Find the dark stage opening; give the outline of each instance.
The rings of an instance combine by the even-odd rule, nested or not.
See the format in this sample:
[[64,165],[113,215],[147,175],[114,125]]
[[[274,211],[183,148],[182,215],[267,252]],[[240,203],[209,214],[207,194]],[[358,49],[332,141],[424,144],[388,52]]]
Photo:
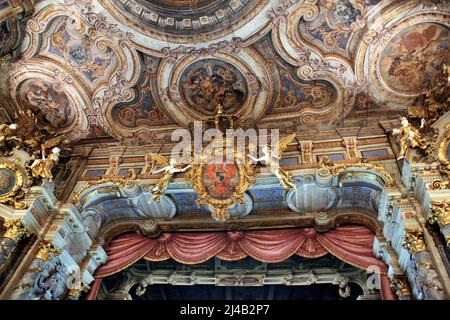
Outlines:
[[130,290],[133,300],[356,300],[358,296],[363,294],[362,289],[356,284],[350,282],[351,294],[348,298],[341,297],[338,292],[340,286],[331,284],[317,284],[301,286],[271,285],[245,287],[245,286],[234,287],[228,286],[201,285],[185,286],[165,284],[155,284],[148,286],[145,294],[141,296],[135,295],[135,287]]

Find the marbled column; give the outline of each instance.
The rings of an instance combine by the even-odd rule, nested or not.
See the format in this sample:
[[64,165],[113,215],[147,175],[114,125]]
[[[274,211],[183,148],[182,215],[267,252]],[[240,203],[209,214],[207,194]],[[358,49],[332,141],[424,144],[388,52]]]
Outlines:
[[0,270],[4,266],[12,252],[16,246],[19,241],[25,236],[29,236],[30,234],[27,229],[22,222],[20,218],[15,220],[11,220],[5,221],[4,226],[6,227],[6,231],[0,239]]
[[402,246],[409,251],[412,257],[412,263],[409,272],[415,279],[414,279],[413,283],[418,285],[423,293],[424,297],[423,298],[427,300],[444,300],[445,296],[443,289],[429,252],[427,249],[423,236],[423,230],[419,227],[414,229],[405,229],[405,238]]
[[59,250],[51,243],[45,241],[41,241],[39,249],[35,257],[12,294],[10,298],[12,300],[55,300],[63,298],[67,290],[67,276],[65,275],[64,268],[57,257]]

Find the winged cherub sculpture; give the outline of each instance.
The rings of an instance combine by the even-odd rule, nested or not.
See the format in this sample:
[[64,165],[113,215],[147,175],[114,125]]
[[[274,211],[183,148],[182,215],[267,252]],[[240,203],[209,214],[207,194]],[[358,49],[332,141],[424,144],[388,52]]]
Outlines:
[[[159,154],[151,153],[149,155],[153,164],[151,173],[154,174],[163,173],[163,175],[156,184],[151,190],[151,192],[153,195],[153,199],[158,203],[164,194],[167,188],[170,181],[175,173],[183,172],[192,166],[188,165],[181,169],[180,166],[175,159],[166,157]],[[153,170],[155,165],[162,166],[162,168],[158,170]]]
[[286,150],[288,144],[295,139],[296,134],[292,134],[280,140],[280,142],[274,147],[278,149],[278,154],[276,154],[267,146],[263,147],[262,150],[263,156],[259,158],[256,158],[249,154],[248,156],[255,162],[259,162],[264,161],[265,165],[278,179],[280,183],[283,188],[288,190],[292,188],[296,188],[294,183],[290,174],[284,170],[279,166],[279,161],[282,157],[282,153]]
[[[405,158],[406,150],[409,148],[415,148],[417,147],[423,150],[427,148],[427,144],[425,139],[421,134],[417,128],[413,127],[405,117],[401,117],[401,123],[402,127],[398,129],[394,129],[391,134],[395,136],[400,134],[400,151],[399,155],[398,160]],[[421,129],[423,128],[425,123],[424,119],[422,119],[421,124]]]
[[45,151],[43,150],[41,159],[36,159],[31,166],[32,174],[33,177],[41,177],[45,179],[49,179],[49,181],[53,181],[52,170],[57,163],[58,165],[60,153],[60,148],[54,146],[51,153],[47,158],[45,155]]

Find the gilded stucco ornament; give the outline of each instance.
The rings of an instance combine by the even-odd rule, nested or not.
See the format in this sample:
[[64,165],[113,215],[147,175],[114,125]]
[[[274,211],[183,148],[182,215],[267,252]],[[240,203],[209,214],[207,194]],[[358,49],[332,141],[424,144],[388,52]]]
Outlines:
[[[247,150],[240,150],[234,143],[234,136],[231,141],[225,136],[226,129],[234,129],[233,115],[223,113],[222,107],[218,105],[216,110],[216,114],[208,118],[204,121],[206,125],[211,124],[219,133],[223,135],[222,139],[218,139],[214,140],[212,149],[206,148],[202,148],[200,152],[194,154],[191,161],[191,166],[184,176],[185,180],[191,183],[198,197],[196,201],[197,205],[205,205],[212,209],[212,216],[216,221],[223,222],[227,220],[230,216],[228,210],[236,205],[245,203],[244,194],[256,180],[256,174],[252,163],[249,159]],[[227,158],[231,155],[232,159]]]
[[402,277],[395,276],[391,279],[390,283],[391,287],[395,293],[399,298],[404,297],[408,297],[412,296],[412,294],[410,290],[409,285],[406,278]]
[[60,148],[54,147],[52,150],[51,154],[46,157],[44,150],[42,153],[42,159],[37,159],[33,162],[31,166],[30,166],[33,178],[40,177],[44,179],[48,179],[49,181],[53,181],[52,169],[58,164],[59,160],[60,152]]
[[427,250],[427,249],[424,238],[423,237],[423,230],[419,227],[420,228],[415,228],[413,229],[409,228],[405,228],[404,239],[402,243],[402,247],[409,251],[412,254]]
[[13,147],[17,146],[20,141],[20,139],[16,136],[17,124],[13,123],[11,124],[1,124],[0,127],[0,151],[3,156],[9,156]]
[[[428,214],[427,219],[430,224],[438,224],[442,231],[446,226],[450,225],[450,200],[442,200],[438,201],[434,200],[435,201],[431,201],[431,206]],[[450,235],[444,235],[448,244],[450,244]]]
[[4,232],[3,237],[11,239],[15,241],[16,242],[20,240],[21,238],[25,237],[29,237],[31,234],[28,230],[26,226],[23,224],[22,219],[16,219],[12,220],[9,220],[5,221],[3,225],[6,229],[5,234]]
[[37,251],[36,258],[38,259],[42,259],[40,260],[46,261],[52,256],[58,256],[61,252],[62,251],[51,242],[44,241],[40,243],[38,253]]
[[[383,176],[382,184],[383,184],[389,187],[395,185],[395,181],[389,172],[380,164],[368,163],[366,158],[358,159],[359,160],[343,163],[333,163],[329,157],[325,156],[320,159],[319,166],[330,171],[332,175],[340,177],[341,181],[344,178],[353,178],[362,177],[366,178],[370,176],[361,176],[360,173],[340,174],[345,170],[349,168],[363,168],[375,171]],[[379,179],[375,179],[379,182]]]
[[24,168],[18,165],[17,163],[8,161],[9,160],[0,159],[0,203],[13,205],[17,209],[23,209],[27,208],[27,203],[20,201],[25,195],[25,189],[29,187],[29,178],[27,173]]
[[95,186],[110,183],[114,184],[116,187],[110,186],[106,186],[102,192],[117,192],[117,187],[127,187],[131,187],[134,183],[134,179],[136,181],[137,175],[133,169],[129,169],[128,175],[124,177],[102,176],[100,180],[89,182],[84,185],[79,191],[75,193],[71,203],[75,204],[79,202],[83,203],[87,200],[84,196],[81,200],[80,196],[87,190]]

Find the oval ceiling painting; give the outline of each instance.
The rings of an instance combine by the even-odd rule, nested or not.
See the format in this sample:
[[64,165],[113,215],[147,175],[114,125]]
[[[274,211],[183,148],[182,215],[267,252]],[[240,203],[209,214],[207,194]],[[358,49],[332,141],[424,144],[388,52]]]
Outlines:
[[410,94],[417,94],[422,90],[432,85],[432,80],[442,64],[449,61],[448,53],[448,49],[450,41],[449,31],[446,27],[436,24],[421,24],[410,26],[392,39],[384,51],[381,59],[380,70],[383,79],[388,86],[395,91]]

